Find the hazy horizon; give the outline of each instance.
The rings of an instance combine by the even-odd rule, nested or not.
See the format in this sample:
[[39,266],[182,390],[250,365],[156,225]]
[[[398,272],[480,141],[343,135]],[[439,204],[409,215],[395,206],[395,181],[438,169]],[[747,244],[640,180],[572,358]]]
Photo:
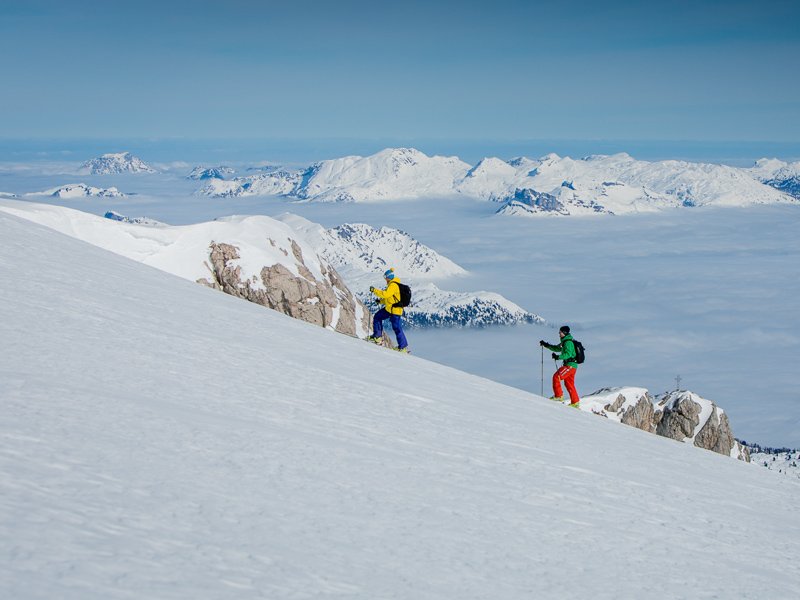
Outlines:
[[240,163],[267,161],[302,164],[350,155],[369,155],[388,147],[413,147],[429,155],[454,155],[471,164],[489,156],[508,159],[520,156],[535,158],[551,153],[578,158],[594,154],[611,154],[625,152],[640,160],[680,160],[746,166],[761,158],[776,158],[789,162],[800,160],[800,143],[761,141],[718,142],[714,141],[579,139],[484,140],[465,139],[445,140],[427,139],[305,138],[283,139],[228,138],[32,138],[23,139],[0,138],[0,162],[84,161],[105,153],[128,151],[148,162],[191,161],[201,163],[223,162]]

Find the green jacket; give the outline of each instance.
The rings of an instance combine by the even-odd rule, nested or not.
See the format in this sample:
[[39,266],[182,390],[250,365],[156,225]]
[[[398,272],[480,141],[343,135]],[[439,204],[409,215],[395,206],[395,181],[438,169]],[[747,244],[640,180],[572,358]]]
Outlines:
[[560,344],[554,345],[546,344],[546,347],[552,351],[559,353],[557,360],[563,360],[565,366],[577,368],[578,364],[575,360],[576,356],[575,348],[571,334],[566,334],[562,339]]

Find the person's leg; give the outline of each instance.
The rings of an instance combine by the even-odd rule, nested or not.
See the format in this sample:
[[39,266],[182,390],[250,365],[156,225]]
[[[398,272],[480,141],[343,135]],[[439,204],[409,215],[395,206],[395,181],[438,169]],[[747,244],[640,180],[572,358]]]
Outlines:
[[571,404],[577,404],[580,400],[575,385],[575,379],[577,368],[567,367],[568,371],[564,375],[563,379],[571,400]]
[[407,340],[403,330],[402,323],[402,317],[399,315],[390,315],[390,321],[392,326],[397,340],[398,348],[402,350],[408,346]]
[[563,389],[561,383],[561,379],[563,375],[563,371],[566,367],[562,366],[554,373],[552,381],[553,390],[555,398],[561,398],[563,395]]
[[383,334],[383,321],[390,316],[388,312],[383,308],[374,315],[373,320],[373,338],[381,338]]

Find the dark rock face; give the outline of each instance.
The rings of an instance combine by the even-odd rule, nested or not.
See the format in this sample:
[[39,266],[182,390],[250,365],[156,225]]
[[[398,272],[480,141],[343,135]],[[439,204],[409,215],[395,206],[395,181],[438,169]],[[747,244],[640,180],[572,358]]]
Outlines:
[[695,428],[699,425],[699,418],[702,406],[687,398],[677,399],[672,406],[668,406],[669,396],[658,404],[662,408],[656,429],[656,434],[683,442],[687,437],[693,437]]
[[654,429],[653,420],[654,410],[652,402],[649,396],[645,395],[638,401],[636,405],[632,407],[628,407],[622,415],[621,420],[623,424],[629,425],[652,433]]

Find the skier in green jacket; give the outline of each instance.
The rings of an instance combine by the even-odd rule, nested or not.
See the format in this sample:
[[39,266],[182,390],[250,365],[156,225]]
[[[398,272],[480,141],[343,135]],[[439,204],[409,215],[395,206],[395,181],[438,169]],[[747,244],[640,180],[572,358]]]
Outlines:
[[565,325],[559,329],[560,343],[556,345],[547,344],[544,340],[540,340],[540,345],[551,350],[553,359],[563,361],[563,365],[554,373],[552,382],[554,394],[549,399],[563,403],[563,392],[561,383],[563,379],[571,400],[570,406],[580,409],[580,399],[576,390],[574,381],[577,369],[576,354],[575,347],[569,326]]

